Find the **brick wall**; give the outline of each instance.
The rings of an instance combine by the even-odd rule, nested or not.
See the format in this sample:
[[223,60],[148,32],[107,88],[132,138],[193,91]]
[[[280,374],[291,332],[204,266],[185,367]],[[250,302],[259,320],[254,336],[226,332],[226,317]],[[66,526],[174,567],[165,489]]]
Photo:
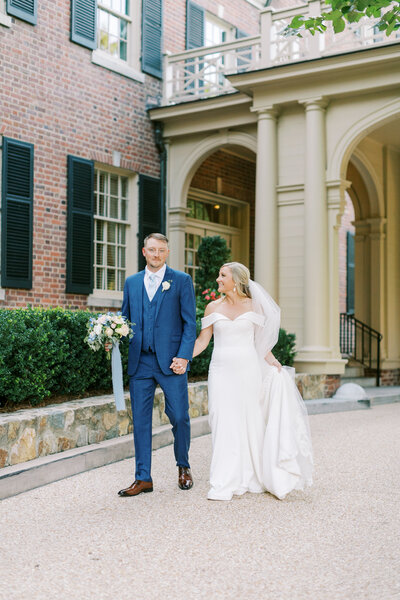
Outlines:
[[87,296],[65,294],[66,260],[66,191],[67,155],[71,154],[111,165],[113,150],[121,153],[121,165],[133,171],[154,176],[159,176],[159,157],[154,143],[153,129],[145,110],[146,96],[160,94],[160,81],[147,75],[144,85],[91,63],[92,52],[70,41],[70,3],[63,0],[41,0],[38,4],[38,24],[33,26],[15,18],[11,28],[0,27],[0,134],[34,144],[34,227],[33,250],[33,290],[6,290],[6,298],[0,306],[23,306],[27,304],[86,306]]
[[346,193],[346,206],[339,231],[339,304],[340,312],[346,312],[346,306],[347,290],[346,286],[347,280],[347,269],[346,265],[347,253],[347,232],[355,233],[355,228],[352,224],[355,218],[353,205],[350,198]]
[[[202,7],[213,15],[225,21],[249,35],[259,35],[259,9],[249,3],[245,0],[220,0],[216,2],[213,0],[196,0],[196,4]],[[165,0],[164,7],[164,50],[173,53],[185,50],[186,30],[185,19],[186,21],[186,0]]]
[[255,162],[253,162],[221,150],[219,150],[206,159],[199,168],[192,179],[191,187],[197,188],[246,202],[250,204],[250,263],[249,268],[253,272],[254,258],[254,231],[255,209],[255,185],[256,167]]

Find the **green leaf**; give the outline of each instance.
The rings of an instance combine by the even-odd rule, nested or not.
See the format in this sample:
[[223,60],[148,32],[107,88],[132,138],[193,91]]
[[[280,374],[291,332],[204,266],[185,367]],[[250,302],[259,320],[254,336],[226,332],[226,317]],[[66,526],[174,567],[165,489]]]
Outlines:
[[338,33],[342,32],[345,28],[345,22],[343,18],[339,18],[335,20],[334,19],[333,24],[334,32],[337,33]]

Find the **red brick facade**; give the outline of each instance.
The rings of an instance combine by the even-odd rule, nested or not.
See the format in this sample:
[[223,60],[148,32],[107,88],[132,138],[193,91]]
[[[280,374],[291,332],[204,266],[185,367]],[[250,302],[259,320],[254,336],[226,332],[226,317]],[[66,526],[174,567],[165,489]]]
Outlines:
[[[159,178],[159,157],[154,141],[154,131],[146,112],[146,98],[160,96],[162,81],[144,73],[144,84],[93,63],[91,50],[70,41],[70,3],[59,0],[41,0],[38,4],[37,25],[33,26],[14,17],[10,28],[0,25],[0,135],[34,144],[34,219],[33,242],[33,284],[31,290],[5,289],[5,300],[0,300],[0,306],[51,305],[62,305],[82,308],[87,306],[87,295],[65,294],[66,269],[67,191],[67,155],[79,156],[106,165],[112,165],[114,151],[121,155],[120,166],[133,174],[144,174]],[[185,49],[186,0],[164,0],[164,50],[175,51]],[[221,6],[225,6],[224,18],[249,33],[258,33],[258,10],[244,0],[222,0]],[[217,5],[209,1],[199,0],[199,4],[212,12],[217,10]]]

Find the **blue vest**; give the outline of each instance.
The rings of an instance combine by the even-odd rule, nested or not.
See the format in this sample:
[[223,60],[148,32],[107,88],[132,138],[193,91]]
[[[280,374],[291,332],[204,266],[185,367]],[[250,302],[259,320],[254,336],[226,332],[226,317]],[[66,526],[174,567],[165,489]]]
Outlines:
[[142,338],[142,350],[146,352],[151,351],[155,352],[154,335],[154,330],[156,311],[161,292],[162,286],[161,284],[158,289],[151,302],[150,301],[145,287],[143,283],[143,290],[142,294],[143,300],[143,322],[142,329],[143,333]]

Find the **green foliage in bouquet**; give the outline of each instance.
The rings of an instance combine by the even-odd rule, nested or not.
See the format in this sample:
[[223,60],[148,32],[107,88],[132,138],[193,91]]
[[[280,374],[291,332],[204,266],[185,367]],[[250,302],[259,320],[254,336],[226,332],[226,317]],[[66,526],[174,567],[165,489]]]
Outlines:
[[208,236],[203,238],[198,248],[197,256],[199,267],[196,271],[196,283],[195,287],[197,296],[201,295],[202,292],[208,288],[214,289],[216,286],[216,279],[218,276],[219,270],[222,265],[230,260],[230,252],[225,239],[219,236]]
[[[105,351],[93,352],[84,341],[87,331],[87,323],[90,317],[94,317],[98,314],[87,311],[58,308],[45,309],[39,308],[0,309],[0,406],[10,406],[29,403],[33,406],[39,404],[51,396],[73,395],[77,397],[92,391],[112,389],[110,363],[106,360]],[[128,342],[123,342],[120,347],[124,367],[125,383],[127,383],[126,369],[128,348]]]

